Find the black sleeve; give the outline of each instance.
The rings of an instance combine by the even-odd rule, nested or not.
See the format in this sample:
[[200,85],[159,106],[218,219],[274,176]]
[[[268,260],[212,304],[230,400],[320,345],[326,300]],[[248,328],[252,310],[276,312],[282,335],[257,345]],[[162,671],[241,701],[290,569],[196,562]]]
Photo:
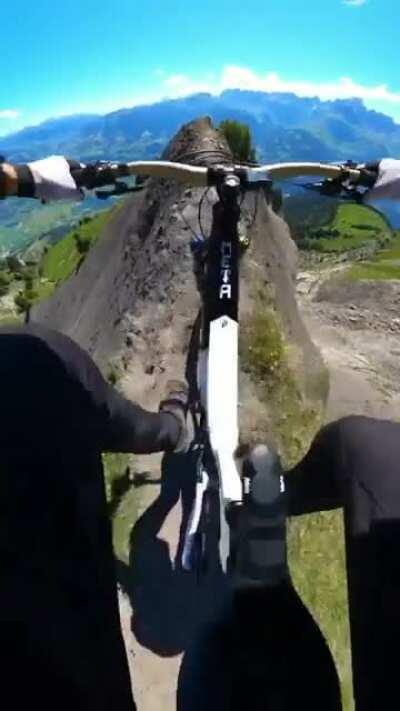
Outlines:
[[180,425],[177,419],[171,413],[155,413],[147,411],[123,397],[118,391],[106,384],[105,401],[107,418],[101,447],[102,451],[145,453],[164,451],[173,451],[179,438],[180,432]]
[[76,416],[88,437],[97,448],[102,451],[145,453],[174,450],[180,435],[180,423],[171,413],[156,413],[147,411],[123,397],[119,392],[106,382],[90,355],[64,334],[31,323],[24,331],[40,338],[58,356],[70,380],[82,394],[80,410]]
[[341,421],[330,424],[321,429],[315,438],[306,456],[290,471],[286,474],[285,481],[288,494],[288,509],[289,515],[299,515],[338,508],[343,505],[343,498],[340,473],[342,457],[341,448]]

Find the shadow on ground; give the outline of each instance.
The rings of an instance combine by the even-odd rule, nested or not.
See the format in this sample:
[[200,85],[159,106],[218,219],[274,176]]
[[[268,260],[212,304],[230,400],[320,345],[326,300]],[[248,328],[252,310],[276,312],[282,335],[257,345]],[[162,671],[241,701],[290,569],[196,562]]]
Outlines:
[[266,711],[278,708],[287,711],[299,706],[310,711],[337,711],[341,708],[338,678],[330,652],[316,624],[288,580],[278,588],[247,589],[232,595],[221,572],[214,565],[199,585],[194,575],[183,571],[178,563],[182,540],[178,548],[177,561],[171,561],[168,544],[159,537],[160,528],[180,497],[182,504],[182,533],[190,511],[194,490],[192,468],[196,465],[192,455],[164,457],[162,469],[160,495],[135,524],[131,538],[130,564],[119,566],[119,580],[129,596],[133,611],[132,630],[140,644],[163,658],[184,653],[177,686],[177,711],[240,711],[249,704],[254,711]]
[[[200,583],[194,574],[186,572],[180,565],[183,537],[193,501],[195,480],[194,469],[196,463],[194,454],[183,455],[168,455],[164,457],[161,476],[161,487],[159,496],[138,520],[132,531],[130,545],[130,558],[129,565],[118,562],[118,577],[123,588],[128,595],[133,609],[132,630],[140,644],[161,656],[174,656],[184,651],[196,633],[206,621],[215,615],[215,611],[222,605],[227,594],[225,581],[221,572],[215,566]],[[169,544],[158,536],[164,521],[180,498],[182,507],[182,519],[177,554],[173,562],[170,557]]]

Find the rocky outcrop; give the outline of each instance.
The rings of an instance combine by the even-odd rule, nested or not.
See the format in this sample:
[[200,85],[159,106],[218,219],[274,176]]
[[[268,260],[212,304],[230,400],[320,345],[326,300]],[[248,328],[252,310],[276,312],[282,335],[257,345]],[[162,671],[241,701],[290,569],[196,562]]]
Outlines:
[[[153,405],[165,379],[172,374],[182,374],[192,328],[200,306],[200,299],[194,275],[190,241],[198,231],[198,205],[205,191],[177,185],[170,181],[149,181],[143,192],[128,199],[109,222],[101,239],[89,254],[78,273],[58,288],[51,298],[34,309],[32,318],[64,331],[89,350],[101,365],[117,355],[127,374],[130,394]],[[245,321],[255,308],[273,308],[282,327],[290,356],[306,397],[321,398],[307,387],[324,366],[304,327],[297,308],[294,287],[297,259],[297,251],[286,224],[268,205],[264,194],[259,194],[255,220],[255,195],[248,195],[243,206],[248,224],[247,231],[251,243],[242,260],[241,299],[242,317]],[[206,117],[184,126],[165,151],[163,158],[207,165],[230,161],[230,151],[224,139]],[[250,384],[245,374],[242,384],[246,391],[242,399],[249,400],[268,428],[268,408],[264,405],[258,407],[257,384]],[[212,204],[217,200],[213,190],[203,202],[202,227],[206,234],[210,231]],[[243,420],[247,418],[243,404]]]

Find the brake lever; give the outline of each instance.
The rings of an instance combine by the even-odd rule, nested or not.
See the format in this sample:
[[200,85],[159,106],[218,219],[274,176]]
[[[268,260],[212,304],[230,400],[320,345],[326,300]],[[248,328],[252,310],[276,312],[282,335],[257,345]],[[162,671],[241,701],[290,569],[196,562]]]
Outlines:
[[330,179],[315,183],[305,183],[300,186],[304,188],[318,193],[323,196],[335,198],[335,197],[341,200],[349,200],[357,202],[362,202],[364,196],[364,192],[360,192],[355,185],[346,185],[342,182],[347,178],[344,176],[339,177],[341,178]]
[[115,183],[115,175],[110,166],[106,164],[104,165],[100,163],[90,164],[82,168],[75,169],[71,169],[71,174],[78,188],[85,188],[90,190],[105,185],[111,185]]

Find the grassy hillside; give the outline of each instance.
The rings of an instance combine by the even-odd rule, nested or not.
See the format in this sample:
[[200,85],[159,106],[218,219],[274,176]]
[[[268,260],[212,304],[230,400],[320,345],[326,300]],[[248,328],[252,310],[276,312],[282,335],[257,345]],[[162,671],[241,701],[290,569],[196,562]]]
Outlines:
[[74,214],[77,210],[75,204],[62,202],[42,205],[36,200],[11,198],[0,203],[0,254],[20,252],[26,248],[35,240],[44,235],[48,235],[53,232],[69,226],[73,221]]
[[34,304],[51,296],[57,286],[76,272],[90,250],[101,236],[104,228],[114,212],[118,210],[123,201],[109,209],[93,216],[84,216],[77,225],[53,246],[46,245],[39,265],[36,258],[32,260],[29,248],[26,258],[26,264],[17,257],[7,257],[0,263],[0,321],[9,322],[21,316]]
[[326,253],[338,253],[360,248],[366,245],[375,245],[376,249],[388,243],[393,238],[393,232],[391,226],[382,214],[370,207],[353,203],[342,203],[337,206],[333,219],[322,227],[314,227],[306,229],[303,234],[303,238],[298,243],[300,248]]
[[400,231],[396,231],[394,237],[386,247],[378,251],[370,260],[352,265],[346,272],[346,277],[355,280],[369,279],[370,280],[385,280],[400,279]]
[[89,250],[96,242],[100,237],[105,226],[109,220],[114,208],[92,217],[86,217],[81,220],[78,226],[71,231],[60,241],[55,245],[47,249],[42,261],[41,268],[41,272],[42,278],[56,285],[64,281],[76,271],[82,259]]

